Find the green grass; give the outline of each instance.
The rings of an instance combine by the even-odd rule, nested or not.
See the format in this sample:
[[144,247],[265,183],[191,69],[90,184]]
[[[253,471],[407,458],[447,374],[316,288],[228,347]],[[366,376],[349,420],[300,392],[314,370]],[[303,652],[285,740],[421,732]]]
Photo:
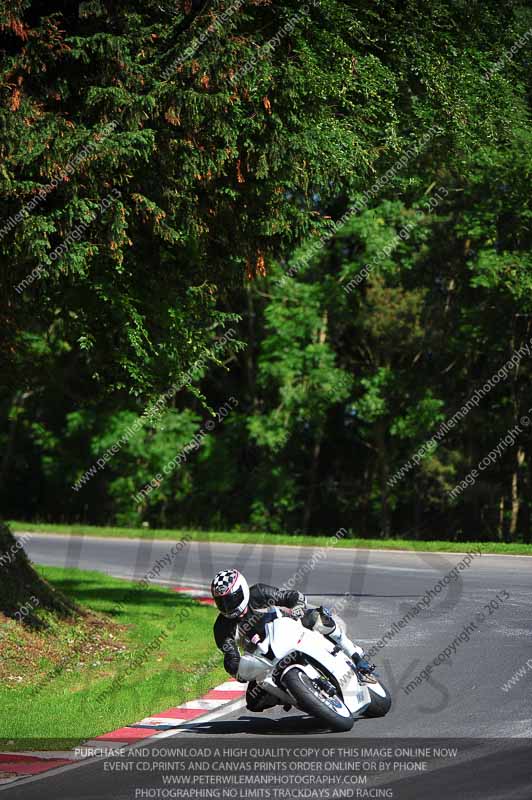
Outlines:
[[[264,544],[321,547],[331,543],[331,536],[298,536],[253,532],[227,532],[190,530],[140,529],[91,526],[30,523],[14,521],[9,523],[14,531],[27,531],[81,536],[106,537],[178,540],[187,534],[192,540],[244,544]],[[532,544],[468,541],[456,542],[440,540],[426,541],[406,539],[381,539],[346,538],[337,540],[335,547],[395,550],[399,549],[430,552],[455,552],[480,551],[487,554],[532,555]]]
[[[116,620],[125,649],[109,661],[100,663],[93,653],[81,668],[77,663],[83,659],[64,635],[67,624],[63,623],[64,656],[63,669],[52,678],[50,664],[44,661],[31,677],[31,682],[8,688],[5,682],[0,683],[0,747],[12,749],[62,749],[159,712],[205,693],[209,688],[227,680],[221,657],[214,647],[212,630],[215,614],[213,609],[159,587],[142,588],[137,584],[108,577],[96,572],[50,567],[38,567],[39,572],[56,587],[76,600],[79,604]],[[146,650],[161,633],[167,637],[148,654]],[[31,697],[31,686],[43,687],[36,696]],[[28,636],[21,633],[19,638],[27,644]],[[19,657],[24,663],[24,652]]]

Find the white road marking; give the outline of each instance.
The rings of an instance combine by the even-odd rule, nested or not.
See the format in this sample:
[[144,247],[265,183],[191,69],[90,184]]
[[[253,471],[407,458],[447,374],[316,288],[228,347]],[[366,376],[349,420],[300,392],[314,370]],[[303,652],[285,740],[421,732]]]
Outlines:
[[55,760],[56,759],[68,759],[73,760],[78,758],[78,756],[73,755],[73,750],[65,751],[11,751],[1,750],[0,756],[10,755],[15,756],[25,756],[43,759]]
[[245,690],[247,687],[247,683],[243,682],[233,681],[228,681],[214,688],[220,691],[230,691]]
[[95,739],[82,743],[84,744],[79,745],[79,749],[84,750],[88,750],[92,749],[102,753],[106,750],[105,754],[110,755],[115,751],[128,746],[128,742],[120,742],[112,740],[101,740]]
[[205,710],[212,710],[221,706],[225,701],[222,699],[199,699],[197,700],[188,701],[184,703],[179,705],[176,710],[182,709]]
[[[144,747],[150,743],[165,738],[169,738],[185,732],[198,723],[209,722],[231,713],[245,705],[245,698],[240,698],[226,704],[221,708],[215,711],[203,715],[196,720],[184,723],[181,729],[177,729],[169,731],[159,732],[151,736],[130,745],[122,745],[121,748],[124,752],[141,746]],[[85,765],[105,760],[112,753],[104,755],[90,758],[50,770],[41,774],[22,779],[16,779],[16,787],[24,785],[69,771],[80,768]],[[9,780],[9,785],[4,786],[0,785],[0,792],[11,787],[13,781]],[[101,742],[94,741],[92,746],[97,747],[103,746]],[[113,743],[113,748],[116,749],[116,743]],[[83,747],[90,746],[84,744]]]

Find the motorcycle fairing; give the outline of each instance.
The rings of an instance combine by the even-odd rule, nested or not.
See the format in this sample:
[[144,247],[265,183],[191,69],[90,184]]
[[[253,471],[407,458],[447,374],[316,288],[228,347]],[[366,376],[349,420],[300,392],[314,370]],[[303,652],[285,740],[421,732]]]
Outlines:
[[[256,647],[261,653],[266,654],[270,648],[276,658],[280,661],[295,650],[323,666],[326,671],[333,675],[340,687],[344,702],[353,715],[360,715],[371,702],[371,697],[367,687],[359,683],[354,665],[348,657],[342,652],[333,655],[336,646],[321,634],[303,627],[299,621],[280,615],[266,625],[267,637]],[[310,677],[317,677],[319,673],[312,667],[313,674],[308,671]],[[287,669],[292,668],[296,665],[290,664]]]

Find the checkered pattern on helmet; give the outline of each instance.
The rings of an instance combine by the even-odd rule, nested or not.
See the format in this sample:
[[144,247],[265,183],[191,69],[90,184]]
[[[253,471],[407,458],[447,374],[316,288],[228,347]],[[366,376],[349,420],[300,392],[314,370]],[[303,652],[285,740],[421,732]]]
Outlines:
[[233,584],[238,576],[237,570],[232,569],[230,570],[222,570],[215,576],[212,582],[212,593],[218,595],[224,595]]

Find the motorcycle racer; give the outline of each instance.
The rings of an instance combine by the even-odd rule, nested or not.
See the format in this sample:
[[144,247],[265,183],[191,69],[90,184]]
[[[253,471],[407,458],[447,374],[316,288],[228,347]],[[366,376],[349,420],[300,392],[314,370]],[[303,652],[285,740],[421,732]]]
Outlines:
[[[300,591],[288,590],[260,583],[249,586],[247,579],[235,568],[218,571],[211,584],[211,593],[219,612],[213,630],[216,645],[224,654],[224,668],[233,678],[237,675],[241,655],[238,643],[245,649],[247,645],[253,645],[261,639],[261,629],[268,620],[268,612],[275,606],[280,607],[289,615],[299,619],[306,628],[317,631],[336,644],[354,663],[361,675],[369,675],[375,667],[367,662],[362,649],[354,644],[341,629],[327,609],[307,607],[306,598]],[[260,711],[277,704],[276,700],[251,681],[246,696],[248,710]]]

